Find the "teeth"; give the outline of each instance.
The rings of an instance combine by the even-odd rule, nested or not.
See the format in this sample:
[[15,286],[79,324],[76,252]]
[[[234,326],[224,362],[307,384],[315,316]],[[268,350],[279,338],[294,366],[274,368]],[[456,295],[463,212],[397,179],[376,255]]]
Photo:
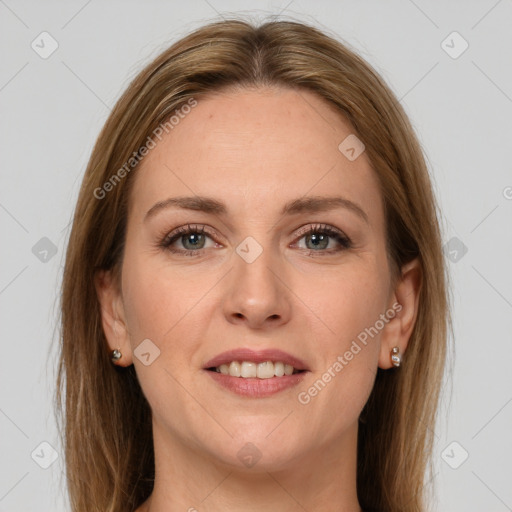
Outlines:
[[281,362],[266,361],[261,363],[256,363],[248,361],[239,362],[237,361],[233,361],[229,364],[223,364],[215,368],[216,371],[222,374],[235,377],[268,379],[274,377],[281,377],[285,375],[290,375],[299,372],[292,367],[294,366]]
[[257,377],[257,364],[255,363],[243,361],[241,365],[241,377],[248,378],[253,378]]
[[274,365],[272,362],[268,361],[267,362],[263,362],[258,364],[257,367],[257,377],[261,379],[266,379],[274,377]]
[[276,362],[274,365],[274,374],[279,377],[283,376],[285,372],[284,369],[284,364],[281,362]]
[[228,369],[227,373],[233,376],[240,377],[241,375],[241,366],[239,362],[235,361],[233,361],[229,366],[225,365]]

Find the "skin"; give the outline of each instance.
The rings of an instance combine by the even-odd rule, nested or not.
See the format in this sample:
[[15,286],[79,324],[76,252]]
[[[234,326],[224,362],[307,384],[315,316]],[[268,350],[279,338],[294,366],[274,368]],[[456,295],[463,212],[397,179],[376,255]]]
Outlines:
[[[120,366],[135,365],[140,384],[152,410],[156,471],[154,493],[136,512],[247,510],[251,511],[361,511],[356,492],[356,451],[358,418],[372,388],[377,368],[391,369],[390,350],[397,345],[404,354],[417,315],[420,274],[417,260],[403,268],[401,277],[393,282],[387,257],[383,203],[376,176],[365,153],[350,162],[337,147],[354,129],[328,104],[310,92],[267,88],[220,93],[198,100],[198,105],[146,156],[136,174],[130,206],[120,290],[108,272],[98,273],[96,281],[104,328],[110,349],[121,348]],[[223,351],[239,347],[278,348],[304,359],[310,370],[300,385],[266,398],[244,398],[219,387],[202,367],[210,359]],[[311,387],[349,348],[357,336],[396,303],[402,308],[307,405],[298,402],[298,393]],[[287,201],[310,196],[344,196],[365,211],[368,223],[348,207],[282,216],[280,210]],[[145,221],[146,212],[156,203],[174,196],[209,196],[227,204],[227,215],[167,207]],[[190,223],[206,226],[208,237],[195,249],[188,236],[180,237],[172,244],[175,249],[200,251],[199,257],[176,254],[158,246],[166,234]],[[310,235],[298,234],[300,227],[328,225],[342,231],[353,243],[346,249],[332,236],[317,249]],[[160,355],[147,367],[132,353],[148,337],[160,349]],[[248,264],[235,250],[250,235],[264,249],[256,260]],[[262,458],[248,469],[236,455],[247,442],[256,446]]]

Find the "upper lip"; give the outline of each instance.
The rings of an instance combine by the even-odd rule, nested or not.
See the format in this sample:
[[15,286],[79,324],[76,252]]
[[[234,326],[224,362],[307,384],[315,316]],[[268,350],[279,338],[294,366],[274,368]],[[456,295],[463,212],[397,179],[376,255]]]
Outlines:
[[205,364],[204,368],[208,368],[217,367],[223,364],[227,364],[233,361],[237,361],[241,362],[246,361],[258,363],[269,361],[280,362],[291,365],[297,370],[309,370],[305,362],[298,358],[279,349],[268,349],[257,351],[247,348],[239,348],[224,352],[216,356]]

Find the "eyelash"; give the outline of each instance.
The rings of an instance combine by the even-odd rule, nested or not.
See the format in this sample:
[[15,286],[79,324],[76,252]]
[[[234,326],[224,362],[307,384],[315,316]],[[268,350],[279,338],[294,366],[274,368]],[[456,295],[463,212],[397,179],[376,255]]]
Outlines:
[[[331,255],[352,247],[352,243],[350,239],[340,231],[330,226],[323,224],[317,224],[300,230],[297,241],[308,235],[317,234],[323,234],[336,239],[342,248],[326,250],[317,250],[302,249],[310,256],[316,256]],[[185,235],[194,234],[205,234],[211,238],[214,235],[205,230],[205,226],[191,225],[179,227],[174,231],[166,235],[158,245],[160,248],[165,249],[173,253],[188,257],[193,257],[200,256],[205,249],[189,250],[175,249],[171,247],[174,242]]]

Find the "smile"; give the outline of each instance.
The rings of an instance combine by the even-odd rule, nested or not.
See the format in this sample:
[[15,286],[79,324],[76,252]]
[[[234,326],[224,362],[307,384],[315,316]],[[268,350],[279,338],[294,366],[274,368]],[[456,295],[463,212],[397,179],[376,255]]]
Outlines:
[[310,371],[305,362],[298,357],[278,349],[255,350],[243,347],[224,352],[211,359],[203,365],[203,369],[220,387],[238,395],[246,397],[259,398],[267,397],[298,385]]

